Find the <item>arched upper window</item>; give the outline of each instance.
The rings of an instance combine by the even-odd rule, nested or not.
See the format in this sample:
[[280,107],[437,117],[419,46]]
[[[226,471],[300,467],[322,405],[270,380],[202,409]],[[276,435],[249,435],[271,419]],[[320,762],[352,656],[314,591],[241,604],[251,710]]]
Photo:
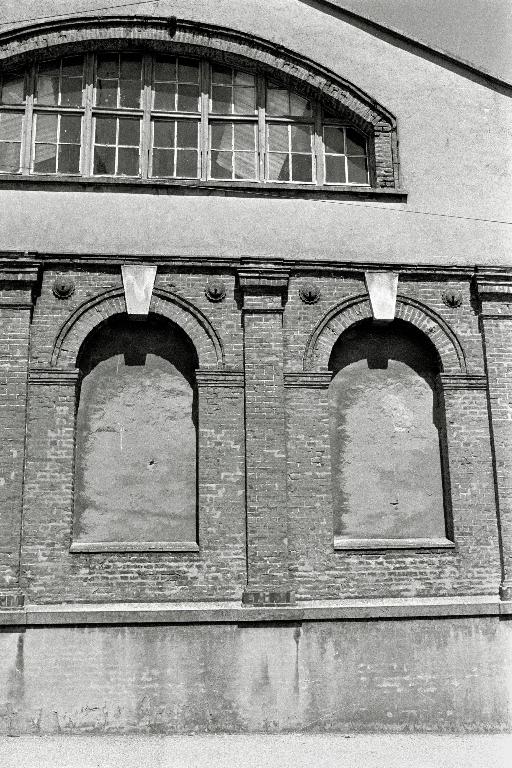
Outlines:
[[395,320],[391,325],[379,327],[367,320],[347,330],[336,343],[331,354],[330,367],[334,374],[330,387],[331,435],[333,476],[333,492],[336,540],[339,545],[360,540],[378,540],[390,546],[405,541],[433,541],[442,546],[447,534],[443,485],[447,484],[446,460],[444,442],[444,410],[435,384],[440,367],[437,354],[425,337],[403,321]]
[[196,502],[197,420],[195,373],[198,364],[195,350],[185,333],[172,323],[150,315],[150,320],[142,323],[120,316],[110,319],[86,340],[78,360],[82,377],[77,419],[75,466],[75,508],[73,542],[74,549],[194,549],[197,538]]
[[307,98],[261,75],[205,60],[137,53],[100,53],[44,61],[25,71],[4,73],[0,88],[0,173],[67,175],[153,179],[188,179],[294,183],[320,185],[370,185],[368,137],[349,122],[324,109],[320,100]]

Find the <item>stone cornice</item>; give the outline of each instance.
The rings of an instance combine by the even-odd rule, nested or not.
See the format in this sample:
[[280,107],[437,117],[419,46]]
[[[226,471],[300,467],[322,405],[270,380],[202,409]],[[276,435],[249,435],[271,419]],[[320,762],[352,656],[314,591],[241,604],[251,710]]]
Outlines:
[[284,386],[287,388],[302,388],[327,389],[332,381],[332,372],[307,372],[302,371],[298,372],[284,372]]
[[197,369],[195,373],[197,385],[199,388],[208,387],[244,388],[245,383],[243,371],[231,370],[219,370]]
[[80,373],[79,369],[62,369],[42,366],[40,367],[34,367],[30,368],[28,378],[29,384],[35,385],[64,386],[76,386],[80,377]]
[[484,375],[462,374],[439,374],[439,379],[443,391],[452,390],[487,390],[487,377]]

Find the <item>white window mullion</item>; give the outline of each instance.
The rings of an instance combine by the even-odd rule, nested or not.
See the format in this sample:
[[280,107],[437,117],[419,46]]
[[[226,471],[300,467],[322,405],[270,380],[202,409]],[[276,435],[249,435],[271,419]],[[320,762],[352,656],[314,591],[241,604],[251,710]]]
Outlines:
[[84,113],[82,129],[82,140],[80,164],[81,172],[83,176],[90,176],[92,173],[92,165],[93,143],[94,138],[92,109],[94,93],[94,54],[86,54],[85,61],[85,74],[84,91]]
[[258,167],[258,173],[257,177],[259,181],[263,182],[266,177],[265,167],[266,161],[266,134],[265,111],[265,77],[258,74],[256,84],[257,89],[256,93],[258,116],[257,149]]
[[143,80],[142,103],[143,114],[139,146],[141,155],[140,164],[142,178],[148,178],[150,165],[150,154],[152,150],[151,131],[152,82],[152,57],[146,54],[143,58],[143,67],[142,74]]
[[210,66],[208,62],[203,60],[201,64],[200,78],[201,94],[200,104],[201,106],[201,112],[199,136],[200,170],[200,180],[207,180],[209,176],[209,103],[210,81]]
[[313,152],[313,171],[312,182],[322,186],[325,182],[324,144],[323,143],[322,112],[322,108],[320,103],[316,102],[313,106],[314,114]]
[[31,170],[31,165],[33,153],[34,135],[34,96],[36,80],[36,67],[32,65],[27,76],[26,89],[26,103],[22,130],[21,169],[22,174],[29,174]]

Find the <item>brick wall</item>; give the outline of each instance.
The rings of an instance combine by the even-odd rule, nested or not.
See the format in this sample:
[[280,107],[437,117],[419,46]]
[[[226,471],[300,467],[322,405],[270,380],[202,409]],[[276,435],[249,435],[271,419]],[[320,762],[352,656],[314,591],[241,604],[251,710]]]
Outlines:
[[[26,461],[23,494],[22,588],[34,602],[137,600],[141,601],[242,599],[263,602],[313,598],[433,596],[496,594],[502,578],[494,480],[502,491],[502,523],[507,510],[506,449],[508,413],[498,362],[506,372],[507,332],[499,319],[494,332],[486,331],[487,371],[492,375],[495,435],[490,429],[482,338],[469,275],[449,277],[409,272],[400,276],[401,317],[419,326],[439,348],[444,367],[441,379],[445,406],[448,465],[447,500],[448,528],[454,535],[454,547],[404,550],[346,551],[334,549],[328,394],[330,376],[325,363],[344,323],[368,316],[362,272],[325,271],[317,268],[283,270],[263,261],[258,268],[215,268],[214,262],[190,269],[160,264],[152,307],[180,323],[199,349],[198,393],[199,439],[198,451],[199,552],[72,552],[75,412],[77,404],[76,357],[84,337],[105,318],[124,309],[120,269],[112,262],[102,266],[83,265],[45,269],[31,324],[29,309],[8,307],[8,333],[17,335],[4,349],[4,370],[12,372],[13,356],[17,360],[10,388],[3,391],[3,412],[11,442],[2,444],[2,460],[10,473],[14,449],[18,462],[2,519],[4,585],[16,584],[25,432],[25,385],[30,351]],[[227,296],[221,301],[210,301],[204,290],[212,275],[224,282]],[[52,291],[55,278],[65,273],[75,286],[71,296],[60,300]],[[306,303],[298,292],[308,282],[320,290],[316,303]],[[497,456],[497,476],[493,471],[491,439]],[[447,292],[458,296],[455,303],[446,302]],[[363,302],[346,309],[355,296]]]

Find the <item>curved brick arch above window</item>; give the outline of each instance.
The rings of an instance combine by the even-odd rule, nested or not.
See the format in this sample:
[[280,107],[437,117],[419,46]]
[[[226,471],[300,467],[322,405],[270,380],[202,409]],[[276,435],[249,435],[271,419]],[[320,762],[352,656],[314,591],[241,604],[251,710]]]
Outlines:
[[[146,180],[154,178],[196,178],[199,183],[216,180],[251,183],[261,186],[271,183],[299,183],[313,187],[348,186],[391,191],[398,188],[398,166],[395,119],[384,107],[343,79],[295,53],[248,35],[179,21],[172,27],[168,19],[148,21],[110,18],[67,21],[11,32],[0,37],[0,63],[7,85],[27,64],[25,105],[15,101],[0,106],[0,139],[5,155],[10,158],[7,172],[24,175],[53,174],[95,178],[100,175]],[[188,120],[173,126],[155,111],[155,62],[163,56],[197,60],[200,95],[196,110],[197,127],[188,106]],[[108,126],[96,93],[99,60],[108,51],[123,55],[137,51],[141,57],[142,87],[140,105],[126,105],[127,112],[118,98]],[[82,147],[80,152],[79,124],[74,124],[71,104],[59,113],[60,93],[54,106],[37,104],[38,68],[45,60],[84,55],[83,100],[75,109],[82,120]],[[254,91],[255,105],[245,124],[238,126],[239,138],[234,133],[239,116],[232,104],[224,115],[212,105],[215,89],[227,84],[215,81],[230,72],[234,95],[238,73],[248,76],[248,82],[240,85]],[[291,92],[295,98],[311,105],[310,113],[284,115],[282,120],[269,109],[269,91]],[[231,137],[218,133],[221,122],[225,130],[228,114],[236,116]],[[238,142],[244,140],[245,155],[236,156]],[[231,160],[225,155],[227,138],[231,138]],[[16,118],[23,133],[18,143],[16,137]],[[140,138],[140,165],[134,151]],[[64,82],[61,66],[61,88]]]

